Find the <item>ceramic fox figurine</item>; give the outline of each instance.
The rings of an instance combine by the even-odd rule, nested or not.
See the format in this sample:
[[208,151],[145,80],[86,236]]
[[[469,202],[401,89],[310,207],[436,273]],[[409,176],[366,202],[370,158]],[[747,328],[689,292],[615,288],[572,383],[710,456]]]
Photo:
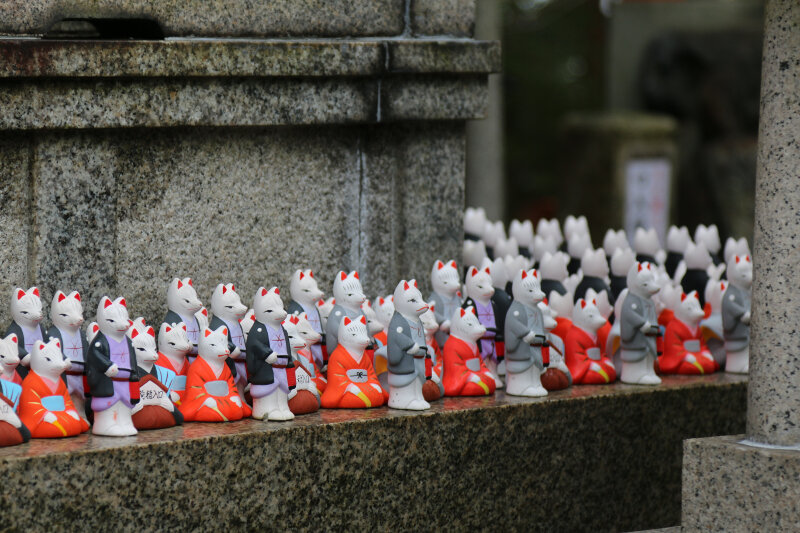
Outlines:
[[318,411],[320,407],[320,399],[321,395],[305,366],[300,359],[300,354],[305,354],[304,360],[310,359],[310,354],[307,350],[309,346],[305,336],[301,335],[298,329],[300,317],[296,315],[289,315],[281,324],[286,334],[292,357],[294,361],[296,387],[288,393],[288,405],[291,412],[296,415],[306,414]]
[[187,277],[182,279],[174,278],[168,287],[167,296],[168,311],[162,323],[172,324],[183,323],[187,328],[187,336],[193,347],[188,355],[190,364],[197,354],[197,348],[200,331],[200,325],[195,314],[199,312],[203,307],[193,286],[192,279]]
[[191,351],[192,345],[188,338],[185,324],[181,322],[175,324],[162,323],[158,333],[158,358],[155,364],[176,374],[170,387],[170,397],[175,404],[180,406],[186,394],[186,382],[190,364],[186,355]]
[[462,308],[455,310],[450,320],[451,324],[450,334],[443,350],[443,359],[442,380],[445,396],[479,396],[490,395],[495,392],[495,377],[486,366],[481,358],[478,348],[478,343],[485,333],[485,328],[478,319],[473,307],[469,306],[466,309]]
[[225,422],[238,420],[251,415],[251,409],[241,401],[229,367],[226,362],[230,354],[228,346],[228,330],[223,326],[215,330],[205,329],[199,337],[198,356],[190,366],[187,377],[187,391],[179,410],[186,421],[212,422]]
[[607,384],[616,381],[616,370],[610,359],[604,355],[605,348],[604,343],[598,337],[597,331],[607,323],[606,319],[600,312],[595,301],[591,300],[579,299],[575,304],[572,316],[573,325],[567,336],[565,345],[566,353],[566,362],[575,384]]
[[710,279],[708,272],[708,268],[713,265],[712,259],[705,247],[703,243],[694,244],[689,241],[684,254],[684,262],[685,266],[680,283],[684,293],[688,294],[693,291],[697,292],[701,307],[705,307],[705,298],[704,296],[705,288]]
[[[575,301],[586,296],[586,291],[590,288],[597,292],[606,291],[607,295],[611,295],[611,291],[606,281],[609,274],[609,268],[605,254],[603,249],[590,250],[586,249],[581,259],[581,268],[583,275],[581,280],[577,287],[573,297]],[[613,294],[610,299],[613,305]]]
[[85,355],[88,348],[88,343],[84,333],[81,329],[84,319],[80,294],[76,291],[66,294],[59,290],[54,295],[50,309],[50,315],[53,325],[46,333],[48,339],[56,338],[60,341],[63,355],[70,360],[71,366],[65,373],[67,386],[75,408],[83,416],[86,412],[85,406],[86,396],[86,380]]
[[627,287],[627,275],[632,265],[636,262],[634,251],[630,248],[620,248],[613,253],[610,262],[610,282],[609,286],[610,290],[609,296],[609,300],[615,303],[624,289]]
[[751,308],[752,263],[749,255],[745,256],[734,256],[732,261],[727,265],[727,276],[729,284],[722,299],[722,311],[723,333],[726,355],[726,362],[725,371],[733,373],[749,373],[750,312]]
[[45,340],[47,338],[42,322],[43,317],[42,304],[40,297],[40,290],[36,287],[31,287],[26,291],[20,288],[16,288],[12,291],[11,304],[12,321],[6,330],[5,335],[13,334],[17,336],[19,355],[21,364],[16,371],[24,378],[27,373],[28,363],[28,355],[36,342]]
[[395,311],[393,299],[393,295],[388,295],[385,297],[380,297],[376,299],[376,303],[374,307],[377,319],[383,326],[383,330],[375,334],[373,338],[376,346],[374,353],[373,366],[382,388],[386,391],[389,391],[388,378],[388,330],[390,323]]
[[570,259],[567,268],[569,275],[575,275],[580,267],[581,259],[587,250],[592,250],[592,245],[590,235],[587,233],[579,233],[574,233],[567,239],[567,248]]
[[129,436],[137,433],[133,423],[131,411],[138,400],[139,382],[135,354],[131,341],[126,335],[130,322],[125,299],[120,297],[113,301],[105,295],[98,305],[96,318],[100,331],[92,340],[86,358],[87,382],[92,395],[91,408],[94,413],[93,434],[109,436]]
[[542,347],[543,362],[548,365],[541,377],[542,386],[549,391],[562,390],[571,386],[573,382],[571,374],[564,359],[565,347],[563,340],[552,331],[558,327],[557,314],[549,305],[545,298],[536,305],[542,313],[546,342]]
[[650,263],[637,262],[630,269],[627,279],[627,292],[618,315],[620,326],[620,352],[622,368],[620,378],[624,383],[647,385],[656,385],[661,383],[661,379],[655,374],[654,365],[657,356],[656,339],[660,334],[655,308],[652,296],[660,290],[655,274],[655,270]]
[[547,298],[551,300],[553,291],[562,296],[568,293],[563,283],[569,276],[567,265],[570,257],[562,252],[556,252],[553,254],[545,253],[540,262],[540,267],[537,271],[541,277],[541,287]]
[[425,339],[424,327],[418,317],[428,310],[428,305],[423,299],[415,280],[402,280],[396,288],[393,296],[395,311],[388,330],[387,348],[388,358],[389,407],[410,410],[422,410],[429,409],[430,405],[424,398],[422,390],[427,377],[426,364],[430,364]]
[[660,244],[657,232],[654,228],[646,229],[639,227],[635,230],[632,249],[636,252],[636,262],[646,262],[652,265],[656,264],[657,255],[659,255],[660,249]]
[[427,350],[431,365],[430,378],[423,385],[423,396],[426,401],[431,402],[437,400],[443,396],[444,392],[443,386],[441,382],[442,364],[442,355],[440,347],[436,342],[434,336],[439,329],[439,325],[435,318],[435,304],[432,302],[428,302],[428,310],[423,313],[419,317],[424,329]]
[[518,248],[519,254],[529,259],[532,257],[532,252],[534,245],[534,234],[532,222],[529,220],[520,221],[515,219],[510,222],[509,229],[509,236],[514,238],[518,244]]
[[503,359],[504,355],[497,354],[497,341],[505,342],[505,332],[499,329],[498,311],[496,303],[491,300],[495,292],[491,276],[491,272],[488,267],[482,270],[472,266],[468,270],[465,281],[467,294],[467,298],[462,305],[463,309],[470,306],[475,308],[478,317],[481,323],[487,330],[479,345],[481,357],[489,370],[496,378],[496,389],[504,386],[503,382],[497,376],[498,365]]
[[317,282],[311,269],[303,270],[298,269],[293,274],[290,283],[290,291],[291,299],[286,311],[291,314],[305,313],[308,321],[314,331],[318,333],[320,338],[308,347],[316,365],[321,369],[326,365],[326,351],[322,349],[326,342],[324,325],[316,304],[324,297],[323,291],[319,289]]
[[295,347],[291,342],[294,357],[303,367],[319,393],[323,393],[327,385],[327,379],[322,373],[320,368],[317,364],[310,348],[315,344],[318,344],[321,338],[321,334],[316,331],[308,319],[305,312],[293,315],[297,320],[294,324],[297,334],[304,340],[304,346]]
[[704,312],[700,305],[697,293],[693,291],[688,294],[682,293],[679,302],[673,310],[673,317],[666,327],[664,337],[664,353],[659,358],[659,370],[665,374],[709,374],[717,370],[718,366],[703,340],[700,323],[704,316]]
[[[0,447],[10,446],[24,443],[29,441],[31,437],[30,431],[21,421],[17,412],[19,405],[19,401],[22,391],[22,386],[12,381],[4,379],[0,379]],[[14,340],[13,352],[14,350],[14,357],[18,357],[16,342]],[[14,374],[18,376],[15,370]]]
[[347,273],[340,271],[334,279],[333,290],[335,304],[326,322],[326,346],[328,354],[332,354],[336,347],[339,324],[346,315],[352,320],[358,319],[363,315],[361,304],[366,300],[359,278],[358,272],[354,271]]
[[3,339],[0,339],[0,379],[19,385],[22,385],[22,378],[17,371],[20,362],[18,348],[18,340],[16,334],[11,333]]
[[435,304],[435,316],[439,326],[439,331],[435,334],[436,341],[440,347],[444,345],[449,334],[450,319],[455,311],[461,306],[460,283],[460,277],[456,262],[452,260],[445,262],[438,260],[434,263],[431,273],[431,281],[433,290],[428,299]]
[[146,325],[144,319],[139,317],[130,326],[127,333],[135,352],[139,377],[139,394],[140,400],[132,410],[132,419],[136,430],[159,429],[182,424],[183,417],[171,400],[169,388],[176,376],[176,372],[154,365],[159,357],[156,345],[156,334],[153,328]]
[[226,284],[221,283],[216,286],[211,298],[211,305],[213,316],[209,324],[209,329],[215,330],[222,326],[226,326],[229,337],[229,348],[231,356],[227,363],[230,368],[242,400],[244,403],[244,391],[247,384],[245,335],[240,322],[247,311],[247,307],[242,303],[233,283]]
[[19,419],[29,429],[32,438],[57,438],[77,435],[89,429],[88,422],[82,418],[72,403],[67,387],[61,377],[63,372],[70,367],[70,362],[62,355],[59,339],[51,339],[48,343],[37,341],[32,348],[30,360],[30,371],[23,382],[19,406]]
[[328,369],[328,384],[322,396],[322,406],[326,408],[368,408],[382,406],[385,400],[384,392],[379,383],[372,365],[364,352],[370,340],[367,330],[367,322],[364,315],[355,321],[346,316],[342,319],[337,336],[339,342],[335,351],[331,354]]
[[537,304],[543,300],[545,296],[540,287],[539,273],[535,270],[523,271],[516,274],[512,282],[512,289],[514,300],[508,311],[505,324],[507,385],[506,392],[511,395],[528,396],[547,396],[547,391],[541,384],[541,377],[545,369],[542,353],[542,348],[546,340],[542,314]]
[[674,277],[679,264],[684,260],[684,253],[691,240],[687,226],[678,227],[673,225],[669,228],[666,239],[666,259],[664,265],[670,278]]
[[253,305],[256,320],[247,335],[247,367],[248,379],[251,385],[250,393],[253,398],[253,418],[278,421],[292,420],[294,416],[288,405],[288,395],[296,386],[295,368],[287,338],[287,334],[282,324],[287,315],[277,286],[268,290],[262,287],[255,294]]

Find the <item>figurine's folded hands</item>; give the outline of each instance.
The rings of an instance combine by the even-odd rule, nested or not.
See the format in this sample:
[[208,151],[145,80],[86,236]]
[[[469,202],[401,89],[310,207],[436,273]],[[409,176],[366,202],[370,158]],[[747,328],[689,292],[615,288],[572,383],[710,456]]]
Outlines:
[[267,356],[266,361],[268,364],[272,365],[276,363],[278,359],[278,354],[273,351]]
[[649,333],[651,329],[651,325],[649,321],[645,321],[645,323],[639,328],[641,332],[647,334]]
[[213,410],[217,410],[217,403],[215,399],[210,397],[204,401],[202,405],[209,408]]
[[531,345],[532,343],[533,345],[536,338],[536,334],[534,332],[530,331],[523,338],[524,343]]
[[597,372],[599,373],[602,369],[601,365],[595,362],[591,362],[589,367],[591,371]]
[[346,388],[346,392],[357,396],[361,394],[361,390],[356,386],[352,384],[349,384]]
[[105,371],[105,375],[110,378],[112,378],[116,377],[119,371],[119,367],[115,364],[113,364]]
[[239,347],[237,346],[231,351],[230,356],[230,357],[235,359],[239,357],[241,353],[241,351]]
[[383,393],[383,391],[382,387],[378,384],[374,383],[370,383],[370,384],[377,392],[382,393]]
[[418,343],[414,343],[406,352],[407,354],[412,355],[417,355],[420,349],[420,347]]
[[740,321],[746,325],[750,324],[751,315],[750,311],[748,311],[743,314]]
[[242,406],[241,400],[237,393],[230,396],[230,398],[231,402],[240,407]]
[[176,402],[180,401],[180,397],[177,392],[173,391],[170,391],[170,398],[172,402]]
[[51,423],[51,424],[56,422],[58,420],[57,419],[56,415],[51,412],[47,411],[49,412],[46,412],[43,418],[44,422]]

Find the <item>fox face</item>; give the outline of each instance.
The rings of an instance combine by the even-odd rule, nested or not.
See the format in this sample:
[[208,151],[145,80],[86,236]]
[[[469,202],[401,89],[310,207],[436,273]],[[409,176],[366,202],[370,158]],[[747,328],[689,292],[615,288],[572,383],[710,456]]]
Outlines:
[[408,317],[418,317],[428,310],[428,306],[422,297],[421,293],[418,288],[416,280],[401,280],[396,287],[393,297],[395,309],[402,315]]
[[434,262],[431,274],[431,279],[433,290],[439,294],[444,296],[451,297],[456,294],[460,286],[460,277],[455,260],[451,260],[445,263],[440,260]]
[[628,273],[627,280],[627,287],[630,292],[646,299],[657,293],[661,288],[658,283],[655,274],[655,270],[650,263],[646,262],[642,263],[636,262],[631,268]]
[[699,269],[704,270],[712,264],[712,259],[708,251],[703,243],[694,244],[690,242],[687,246],[684,253],[684,260],[688,269]]
[[58,329],[74,331],[80,328],[84,321],[83,310],[79,292],[74,291],[67,295],[63,292],[59,290],[55,294],[52,301],[50,311],[50,316],[53,323]]
[[105,335],[120,338],[126,333],[130,325],[130,321],[125,299],[122,296],[112,301],[109,297],[104,296],[98,305],[96,316],[96,320],[100,330]]
[[564,225],[564,235],[568,242],[574,235],[585,234],[589,234],[588,223],[586,217],[582,215],[578,217],[568,215],[565,220]]
[[374,308],[378,321],[382,324],[384,328],[387,328],[395,311],[393,299],[393,295],[387,295],[389,296],[376,298]]
[[467,240],[463,241],[462,256],[464,263],[468,265],[480,265],[484,258],[487,258],[486,244],[482,241],[474,241]]
[[247,307],[242,303],[233,283],[225,284],[221,283],[216,286],[211,298],[211,308],[214,315],[220,318],[230,321],[238,321],[242,319],[247,311]]
[[629,248],[626,232],[623,229],[615,232],[613,229],[608,229],[605,234],[603,241],[603,248],[607,257],[612,257],[617,249]]
[[210,363],[224,362],[230,354],[228,346],[228,331],[226,327],[222,326],[214,330],[206,328],[199,337],[198,348],[198,356]]
[[162,323],[158,333],[158,348],[160,352],[166,355],[178,358],[184,357],[191,349],[192,345],[187,334],[187,328],[184,323],[180,322],[175,324]]
[[570,257],[577,258],[581,258],[586,251],[592,249],[591,239],[588,233],[577,233],[572,235],[570,239],[567,242],[567,251]]
[[714,224],[707,226],[701,224],[696,227],[695,234],[695,243],[703,243],[707,250],[712,253],[718,253],[721,248],[721,242],[717,226]]
[[730,283],[744,290],[749,290],[752,284],[753,274],[753,268],[750,255],[742,256],[735,255],[730,263],[726,265],[727,276]]
[[201,309],[202,305],[193,286],[191,278],[186,278],[182,279],[174,278],[169,285],[167,293],[167,302],[169,310],[174,312],[184,317],[189,317],[193,315]]
[[666,249],[669,251],[682,254],[685,250],[691,240],[687,226],[678,227],[673,225],[669,227],[666,239]]
[[312,270],[309,269],[305,270],[296,270],[292,276],[290,283],[290,294],[292,299],[304,305],[310,305],[324,297],[323,291],[319,289],[316,279],[314,277]]
[[563,235],[561,231],[560,225],[558,220],[554,218],[549,220],[542,218],[537,223],[536,234],[543,239],[548,239],[554,243],[554,250],[561,246],[564,241]]
[[285,330],[289,344],[295,354],[298,350],[302,350],[308,347],[308,343],[305,337],[298,330],[299,317],[296,315],[290,315],[283,321],[282,326]]
[[145,324],[145,320],[141,317],[138,317],[129,328],[126,335],[131,339],[138,365],[147,368],[158,359],[158,353],[156,343],[156,335],[155,331],[152,327]]
[[0,340],[0,364],[2,367],[2,372],[6,374],[10,374],[14,372],[20,363],[18,347],[18,339],[16,335],[12,333],[5,338]]
[[470,342],[475,342],[481,338],[485,333],[486,329],[479,321],[473,306],[468,306],[466,309],[460,308],[455,311],[451,320],[450,335],[459,339]]
[[[476,266],[471,266],[466,275],[465,282],[467,295],[472,298],[482,302],[486,302],[493,296],[495,291],[493,285],[491,275],[491,271],[489,267],[479,270]],[[398,303],[397,296],[395,292],[395,306],[397,307]]]
[[615,251],[611,258],[611,273],[615,276],[626,276],[631,267],[635,262],[635,254],[632,249],[625,247],[627,248],[621,248]]
[[730,237],[725,241],[724,256],[726,264],[732,262],[735,256],[750,256],[750,250],[747,240],[743,237],[737,240]]
[[563,282],[569,276],[567,267],[569,260],[569,256],[562,252],[557,252],[553,254],[546,253],[541,260],[539,272],[543,279],[554,280]]
[[584,253],[581,259],[581,268],[584,275],[602,278],[608,277],[609,269],[606,257],[603,249],[599,249],[593,250],[587,249]]
[[465,210],[464,219],[464,231],[476,236],[482,236],[487,220],[486,214],[484,209],[480,207],[476,208],[469,207]]
[[307,314],[304,312],[296,315],[297,320],[294,324],[298,334],[305,340],[307,345],[317,344],[322,339],[322,335],[316,331],[314,329],[311,323],[309,322]]
[[530,307],[534,307],[545,298],[545,294],[541,289],[539,274],[535,269],[528,271],[522,270],[514,279],[512,283],[512,292],[515,300]]
[[11,314],[13,319],[16,323],[29,329],[34,329],[43,319],[42,303],[40,297],[40,290],[36,287],[31,287],[26,291],[20,288],[16,288],[12,291],[11,306]]
[[34,345],[31,354],[30,363],[30,367],[32,371],[55,382],[59,379],[62,373],[71,367],[70,361],[63,356],[60,343],[57,338],[52,338],[49,342],[45,343],[41,341],[37,341]]
[[349,351],[357,353],[362,352],[370,342],[367,330],[366,318],[362,315],[361,317],[355,320],[345,316],[340,323],[338,333],[338,340],[339,344],[345,347]]
[[636,253],[646,255],[655,256],[660,249],[660,245],[657,232],[653,227],[648,230],[640,227],[634,232],[633,248]]
[[350,309],[355,310],[359,309],[366,298],[360,282],[358,272],[353,271],[348,274],[342,271],[335,276],[333,287],[333,294],[338,304]]
[[383,325],[379,321],[375,312],[369,300],[365,300],[361,305],[361,309],[365,317],[366,317],[368,332],[370,336],[374,335],[378,333],[383,330]]
[[515,239],[519,246],[527,247],[529,248],[533,246],[534,234],[532,222],[529,220],[520,221],[514,218],[509,225],[509,236]]
[[582,298],[575,303],[572,314],[572,320],[574,324],[584,330],[593,334],[602,326],[606,323],[606,318],[602,316],[594,300],[588,301]]
[[554,255],[558,250],[560,243],[557,243],[554,239],[540,235],[535,235],[534,240],[533,257],[537,262],[541,263],[546,254]]
[[699,299],[696,291],[691,291],[688,295],[682,293],[680,296],[680,300],[674,310],[675,316],[682,322],[693,328],[697,326],[705,314],[700,305]]
[[253,307],[254,313],[257,320],[262,323],[277,329],[287,316],[281,296],[278,287],[273,287],[268,290],[261,286],[257,291],[254,298]]

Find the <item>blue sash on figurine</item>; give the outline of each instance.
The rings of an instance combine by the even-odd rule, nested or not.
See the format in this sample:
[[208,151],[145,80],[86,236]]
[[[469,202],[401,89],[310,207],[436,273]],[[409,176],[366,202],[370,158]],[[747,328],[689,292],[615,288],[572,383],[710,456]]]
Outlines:
[[17,384],[13,382],[4,380],[0,380],[1,389],[0,392],[13,403],[14,410],[17,411],[18,409],[18,404],[22,389],[21,385]]
[[[167,392],[171,391],[171,386],[177,375],[175,372],[169,369],[155,365],[154,364],[155,371],[156,369],[157,379],[167,388]],[[185,387],[185,379],[184,381],[184,389]]]

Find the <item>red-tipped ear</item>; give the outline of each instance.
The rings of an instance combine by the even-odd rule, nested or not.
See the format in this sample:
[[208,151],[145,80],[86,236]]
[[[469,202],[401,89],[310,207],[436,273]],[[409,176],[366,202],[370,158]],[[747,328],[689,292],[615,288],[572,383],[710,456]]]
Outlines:
[[13,335],[11,338],[12,342],[17,343],[18,341],[18,340],[16,336],[17,335]]
[[437,260],[436,266],[437,270],[440,270],[445,267],[444,266],[443,262],[439,260]]
[[304,278],[304,274],[301,270],[299,276],[299,280],[302,280]]
[[59,302],[61,302],[66,299],[66,297],[63,293],[59,293],[57,300]]
[[95,324],[92,329],[93,329],[93,332],[96,333],[100,330],[99,325]]
[[537,270],[535,269],[533,269],[533,276],[538,279],[539,278],[539,274]]
[[209,329],[205,329],[204,332],[204,336],[207,337],[212,333]]
[[228,332],[227,328],[223,328],[223,332],[222,330],[223,335],[227,336]]
[[80,294],[77,292],[76,292],[74,297],[77,301],[81,301]]
[[231,284],[231,290],[235,292],[236,291],[235,286],[234,284]]
[[188,327],[184,324],[183,323],[182,328],[184,331],[188,331],[187,328]]
[[366,325],[366,318],[363,314],[360,319],[360,320],[362,323],[362,324]]
[[410,288],[410,284],[409,286],[408,282],[404,282],[404,290],[409,290]]
[[203,308],[201,312],[203,315],[203,316],[207,317],[208,315],[208,310],[205,308]]
[[189,286],[193,286],[192,280],[190,277],[187,282]]
[[652,270],[652,267],[651,269],[652,265],[649,263],[647,263],[647,270]]
[[129,319],[128,321],[129,323],[129,327],[133,325],[133,320]]
[[379,305],[384,305],[385,300],[381,297],[379,297],[378,302],[379,300]]
[[155,334],[154,328],[150,326],[146,331],[146,333],[155,338],[156,335]]
[[486,266],[485,271],[487,274],[491,274],[490,269],[491,268],[487,267]]
[[170,332],[172,328],[170,326],[166,326],[165,328],[165,332]]
[[121,299],[119,303],[124,307],[127,307],[125,299],[123,299],[125,298]]
[[686,294],[684,293],[682,293],[680,297],[681,302],[684,302],[686,298]]
[[33,293],[36,297],[39,297],[40,295],[39,289],[35,287],[34,286]]
[[550,306],[549,305],[549,303],[547,298],[543,298],[542,302],[546,305]]
[[324,299],[320,299],[317,304],[319,306],[325,305],[323,304],[325,303]]
[[478,272],[477,268],[473,266],[473,267],[470,268],[469,272],[471,277],[474,277]]
[[264,288],[262,288],[261,292],[261,296],[265,296],[267,294],[267,290]]
[[476,316],[477,318],[477,311],[473,306],[472,308],[472,314]]
[[60,348],[60,343],[57,339],[55,343],[56,345],[56,346]]
[[177,284],[177,288],[179,289],[182,288],[183,284],[181,280],[179,279]]
[[18,300],[25,296],[26,294],[24,290],[20,289],[19,289],[17,293],[17,298]]
[[299,322],[299,317],[294,315],[290,318],[291,323],[298,324]]
[[132,339],[138,336],[138,330],[134,329],[131,334],[131,339]]
[[457,269],[457,264],[453,259],[450,263],[450,264],[452,267]]
[[350,324],[351,322],[350,318],[349,317],[345,317],[344,319],[344,323],[346,326]]
[[340,277],[340,278],[342,281],[346,280],[347,276],[347,274],[346,273],[342,271]]
[[104,308],[107,308],[112,305],[112,303],[110,299],[106,297],[104,300],[104,305],[103,303]]
[[360,279],[359,276],[358,272],[356,271],[355,270],[353,275],[356,279]]
[[44,348],[45,346],[45,345],[42,341],[38,341],[37,344],[37,346],[40,350]]
[[581,307],[582,309],[585,308],[586,304],[586,301],[583,299],[580,300]]
[[414,287],[417,288],[418,288],[418,284],[416,280],[414,280]]
[[222,294],[225,294],[227,291],[227,287],[224,285],[223,284],[222,290]]
[[597,304],[596,299],[593,299],[592,302],[592,304],[596,306]]
[[748,263],[749,262],[751,261],[750,257],[751,256],[747,255],[746,254],[745,259]]
[[735,262],[738,264],[740,262],[740,258],[737,254],[735,257]]
[[465,316],[466,313],[464,309],[462,307],[460,311],[460,315],[461,317]]
[[331,301],[332,306],[333,305],[336,305],[336,300],[334,297]]
[[642,268],[642,267],[641,263],[638,263],[638,270],[636,271],[641,272]]
[[523,269],[521,272],[521,279],[525,279],[527,276],[527,272]]
[[313,271],[309,270],[309,277],[314,278]]
[[695,299],[699,301],[699,295],[695,292],[693,296]]
[[725,290],[725,283],[723,282],[721,282],[720,285],[721,290]]
[[277,286],[274,290],[275,294],[278,294],[279,296],[280,292],[279,288],[277,288]]

